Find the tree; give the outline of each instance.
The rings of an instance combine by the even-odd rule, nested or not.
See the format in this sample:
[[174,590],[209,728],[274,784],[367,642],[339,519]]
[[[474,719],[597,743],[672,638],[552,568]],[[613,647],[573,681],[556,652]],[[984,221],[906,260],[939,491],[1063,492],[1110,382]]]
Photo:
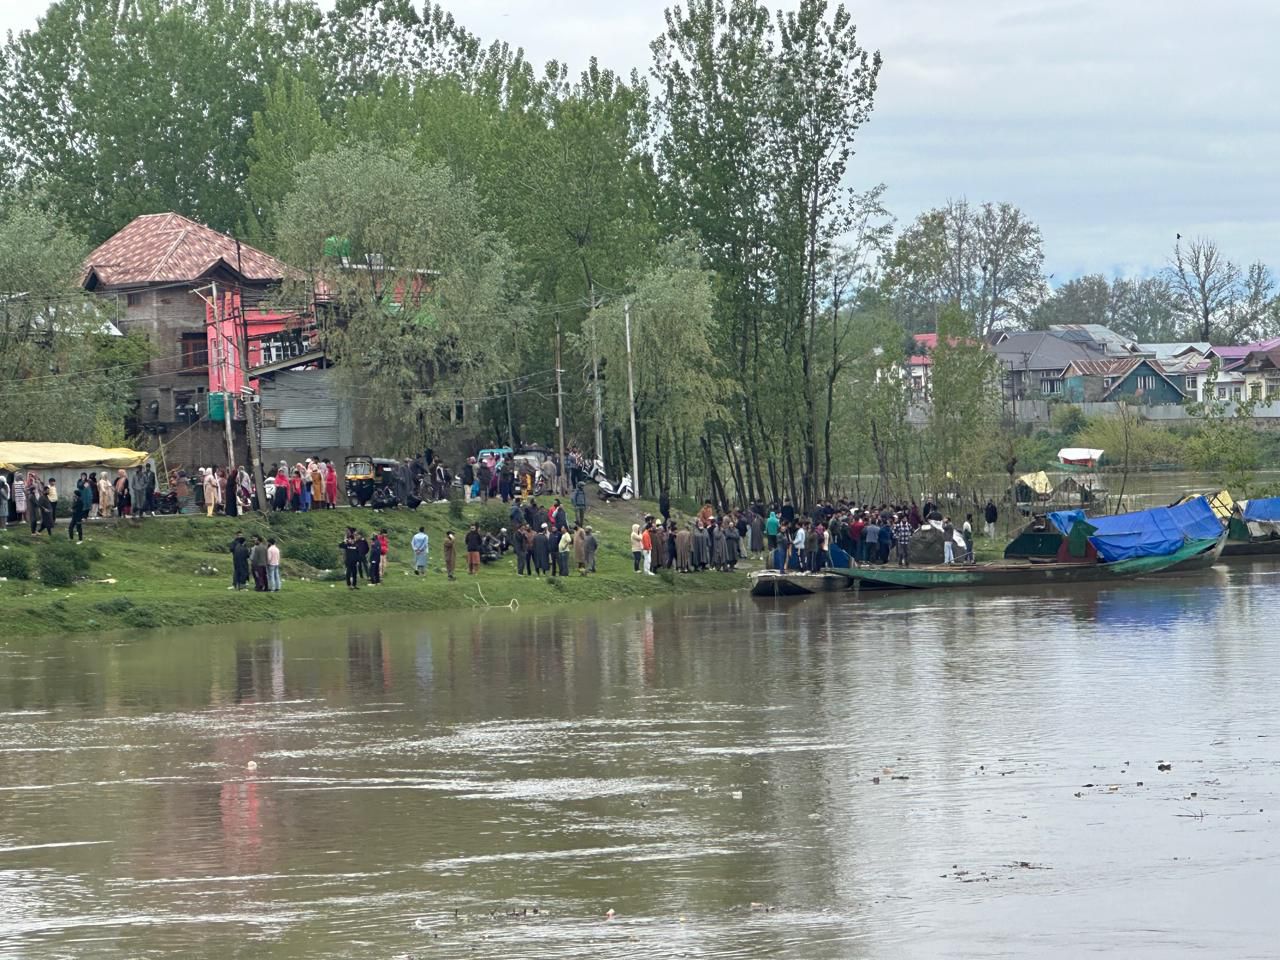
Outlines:
[[937,348],[933,351],[931,371],[932,391],[928,425],[928,447],[930,454],[930,477],[934,491],[964,494],[974,491],[986,462],[989,443],[998,414],[996,357],[974,337],[974,325],[957,307],[949,306],[939,315]]
[[[705,437],[707,425],[719,422],[726,412],[722,404],[728,388],[713,348],[713,295],[711,275],[702,267],[693,244],[682,241],[663,246],[655,262],[634,274],[626,299],[631,305],[631,361],[634,372],[636,425],[641,459],[655,468],[640,471],[650,491],[686,485],[673,482],[677,472],[687,469],[691,448]],[[622,302],[615,301],[591,313],[577,342],[580,350],[597,349],[610,376],[604,402],[611,421],[620,425],[628,422],[627,353]]]
[[898,238],[885,278],[886,291],[896,304],[900,320],[909,331],[926,330],[937,325],[939,312],[946,304],[955,305],[976,319],[974,333],[980,337],[1009,324],[1026,322],[1047,293],[1043,273],[1044,256],[1039,228],[1016,207],[1007,203],[985,203],[975,209],[962,199],[920,215]]
[[0,139],[8,143],[23,184],[42,189],[45,200],[65,216],[71,228],[97,243],[138,214],[173,209],[222,230],[234,229],[244,210],[245,149],[253,112],[262,106],[264,88],[320,23],[314,7],[286,2],[278,5],[260,0],[139,0],[125,4],[111,0],[57,0],[34,30],[11,36],[3,49],[8,68],[0,79]]
[[142,338],[109,336],[94,301],[81,289],[78,280],[87,245],[56,218],[28,204],[0,201],[0,418],[7,438],[86,443],[123,440],[123,423],[134,402],[134,380],[150,354]]
[[[511,373],[522,315],[510,248],[481,214],[473,186],[456,180],[443,166],[423,164],[405,150],[353,144],[314,156],[299,167],[295,190],[286,197],[277,219],[282,251],[323,295],[322,305],[327,310],[324,335],[355,396],[365,403],[382,441],[411,450],[442,436],[459,401],[478,402]],[[344,258],[325,255],[329,238],[344,249]]]
[[700,239],[707,262],[719,277],[717,304],[718,345],[743,387],[733,419],[746,461],[744,481],[750,495],[789,493],[795,499],[813,499],[818,481],[819,385],[815,371],[821,266],[833,244],[851,222],[853,195],[844,183],[857,130],[870,116],[881,59],[859,46],[854,23],[843,5],[832,9],[822,0],[802,0],[795,12],[776,16],[755,0],[696,0],[666,11],[667,30],[653,44],[659,130],[656,142],[660,216],[671,233],[690,231]]
[[1194,238],[1184,247],[1180,238],[1175,244],[1174,253],[1166,274],[1175,293],[1176,308],[1194,338],[1206,342],[1213,342],[1214,335],[1232,337],[1229,314],[1237,300],[1241,278],[1239,268],[1224,256],[1212,239]]

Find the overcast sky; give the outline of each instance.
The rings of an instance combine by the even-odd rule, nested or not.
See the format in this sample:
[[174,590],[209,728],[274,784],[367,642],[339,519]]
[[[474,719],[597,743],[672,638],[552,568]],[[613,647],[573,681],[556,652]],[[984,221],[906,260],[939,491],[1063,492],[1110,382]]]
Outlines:
[[[851,4],[863,44],[881,51],[885,60],[873,119],[860,136],[852,175],[859,188],[885,182],[889,206],[902,221],[949,198],[1014,202],[1042,227],[1048,264],[1057,281],[1083,272],[1144,273],[1164,265],[1176,233],[1212,236],[1236,261],[1274,263],[1280,189],[1272,170],[1280,140],[1280,69],[1271,47],[1280,31],[1280,3],[1259,0],[986,0],[865,0]],[[662,29],[665,0],[468,0],[451,8],[474,33],[522,46],[535,62],[555,57],[580,66],[593,53],[607,66],[623,72],[649,66],[648,42]],[[33,27],[44,0],[0,0],[0,30]]]

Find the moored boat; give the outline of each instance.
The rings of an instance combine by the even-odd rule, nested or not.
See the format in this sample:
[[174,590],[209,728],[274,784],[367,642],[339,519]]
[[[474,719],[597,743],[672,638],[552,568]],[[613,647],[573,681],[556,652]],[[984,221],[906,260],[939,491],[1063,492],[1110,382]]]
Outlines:
[[784,572],[776,570],[762,570],[751,574],[752,583],[750,592],[752,596],[768,598],[806,596],[814,594],[848,590],[851,586],[851,581],[846,577],[829,570],[814,572]]
[[1220,547],[1220,538],[1189,540],[1169,554],[1137,556],[1110,562],[1048,563],[1006,561],[986,564],[915,567],[867,566],[844,568],[834,571],[856,582],[883,588],[917,589],[1025,586],[1119,580],[1162,573],[1180,564],[1196,560]]
[[1280,497],[1239,501],[1233,502],[1227,528],[1228,538],[1221,555],[1225,558],[1251,558],[1263,556],[1280,556]]

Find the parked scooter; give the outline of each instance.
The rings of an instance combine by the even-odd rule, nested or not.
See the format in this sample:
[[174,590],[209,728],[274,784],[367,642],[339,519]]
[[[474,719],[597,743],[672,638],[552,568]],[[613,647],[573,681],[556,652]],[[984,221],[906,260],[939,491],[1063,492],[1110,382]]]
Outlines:
[[603,477],[597,480],[599,497],[603,500],[618,499],[630,501],[634,495],[630,473],[626,473],[620,482],[616,484]]

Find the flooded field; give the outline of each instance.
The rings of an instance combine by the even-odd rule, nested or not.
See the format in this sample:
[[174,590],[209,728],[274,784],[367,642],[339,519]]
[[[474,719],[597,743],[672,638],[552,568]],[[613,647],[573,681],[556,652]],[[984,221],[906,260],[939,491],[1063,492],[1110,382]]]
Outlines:
[[34,642],[11,636],[0,642],[0,957],[540,958],[885,958],[1274,957],[1273,881],[1280,862],[1280,639],[1275,612],[1280,566],[1260,563],[1161,581],[1023,594],[841,596],[762,604],[740,595],[695,603],[240,627]]

